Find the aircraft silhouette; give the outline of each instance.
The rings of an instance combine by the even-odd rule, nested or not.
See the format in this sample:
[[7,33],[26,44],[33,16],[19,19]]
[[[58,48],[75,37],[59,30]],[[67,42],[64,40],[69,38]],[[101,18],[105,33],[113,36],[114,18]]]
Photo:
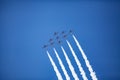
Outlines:
[[63,42],[59,40],[58,43],[61,44]]
[[59,37],[59,36],[57,36],[56,38],[58,41]]
[[47,45],[43,45],[42,49],[43,48],[45,48],[49,46]]
[[58,33],[59,32],[54,32],[54,36],[56,36]]
[[66,32],[64,31],[60,32],[63,34]]
[[54,42],[51,42],[50,45],[54,45]]
[[69,33],[72,33],[74,31],[70,30],[69,29]]
[[49,41],[50,42],[52,42],[54,40],[50,38]]
[[67,37],[66,33],[64,36],[63,34],[63,38],[66,38]]

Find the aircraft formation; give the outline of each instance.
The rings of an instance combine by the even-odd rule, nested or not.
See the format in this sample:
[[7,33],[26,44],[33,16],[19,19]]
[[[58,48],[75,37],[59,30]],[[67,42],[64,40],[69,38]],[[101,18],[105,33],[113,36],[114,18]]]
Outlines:
[[66,37],[74,31],[70,30],[68,32],[66,31],[58,32],[54,32],[53,34],[53,38],[51,38],[48,40],[48,44],[45,44],[41,47],[44,49],[55,44],[56,43],[61,44],[62,43],[62,39],[66,38]]

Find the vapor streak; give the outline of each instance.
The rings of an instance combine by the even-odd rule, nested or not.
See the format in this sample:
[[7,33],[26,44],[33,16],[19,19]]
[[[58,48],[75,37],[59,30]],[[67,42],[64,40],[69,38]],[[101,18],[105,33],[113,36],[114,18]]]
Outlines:
[[88,80],[84,71],[79,60],[72,47],[68,40],[66,40],[67,43],[71,51],[74,58],[76,62],[80,72],[82,76],[83,80]]
[[58,79],[59,80],[63,80],[63,79],[55,63],[50,55],[48,51],[47,52],[48,56],[53,67],[55,72]]
[[57,58],[61,67],[66,78],[66,80],[70,80],[70,78],[62,62],[62,61],[59,56],[58,53],[55,48],[53,48]]
[[61,48],[63,52],[67,62],[70,70],[71,70],[71,72],[75,80],[79,80],[79,79],[75,71],[73,66],[72,66],[71,62],[66,53],[63,47],[61,45]]
[[71,36],[74,38],[74,39],[76,43],[76,44],[78,47],[82,55],[87,67],[88,67],[89,72],[90,70],[90,75],[93,80],[97,80],[96,74],[95,73],[92,68],[89,61],[88,61],[87,57],[84,52],[81,46],[80,45],[80,44],[74,35]]

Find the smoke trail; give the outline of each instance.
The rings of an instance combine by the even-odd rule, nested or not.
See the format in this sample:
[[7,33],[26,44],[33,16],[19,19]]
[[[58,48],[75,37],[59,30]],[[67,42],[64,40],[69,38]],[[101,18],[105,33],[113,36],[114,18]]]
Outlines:
[[81,73],[83,80],[88,80],[84,71],[79,60],[74,51],[68,40],[66,40],[67,43],[70,49],[75,60],[79,69],[79,70]]
[[71,72],[75,80],[79,80],[79,79],[75,71],[73,66],[72,66],[71,62],[68,57],[63,47],[61,45],[61,48],[63,52],[67,62],[70,70],[71,70]]
[[80,44],[74,35],[71,36],[74,38],[74,39],[82,55],[85,61],[86,65],[87,66],[89,71],[90,71],[90,74],[93,80],[97,80],[97,78],[94,71],[93,70],[87,58],[87,57],[84,52],[81,46],[80,45]]
[[55,63],[50,55],[48,51],[47,52],[48,56],[52,65],[57,76],[58,80],[63,80],[63,79]]
[[70,80],[70,78],[62,62],[62,61],[59,56],[55,48],[53,48],[57,58],[62,69],[66,78],[66,80]]

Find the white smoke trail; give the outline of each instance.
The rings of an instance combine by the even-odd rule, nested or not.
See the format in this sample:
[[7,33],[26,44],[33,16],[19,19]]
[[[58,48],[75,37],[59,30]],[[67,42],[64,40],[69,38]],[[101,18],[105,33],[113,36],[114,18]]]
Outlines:
[[68,40],[66,40],[67,43],[71,51],[74,58],[76,62],[80,72],[82,76],[83,80],[88,80],[84,71],[79,60],[74,51]]
[[66,78],[66,80],[70,80],[70,78],[62,62],[62,61],[59,56],[55,48],[53,48],[57,58],[61,67]]
[[81,46],[80,45],[80,44],[74,35],[71,36],[74,38],[74,39],[82,55],[84,60],[85,60],[86,66],[87,66],[89,71],[90,71],[90,74],[93,80],[97,80],[97,79],[96,75],[91,66],[89,61],[88,61],[87,57],[84,52]]
[[55,72],[58,79],[59,80],[63,80],[63,79],[55,63],[50,55],[48,51],[47,52],[48,56],[53,67]]
[[67,62],[70,70],[71,70],[71,72],[75,80],[79,80],[79,79],[75,71],[73,66],[72,66],[71,62],[66,53],[63,47],[61,45],[61,48],[63,52]]

